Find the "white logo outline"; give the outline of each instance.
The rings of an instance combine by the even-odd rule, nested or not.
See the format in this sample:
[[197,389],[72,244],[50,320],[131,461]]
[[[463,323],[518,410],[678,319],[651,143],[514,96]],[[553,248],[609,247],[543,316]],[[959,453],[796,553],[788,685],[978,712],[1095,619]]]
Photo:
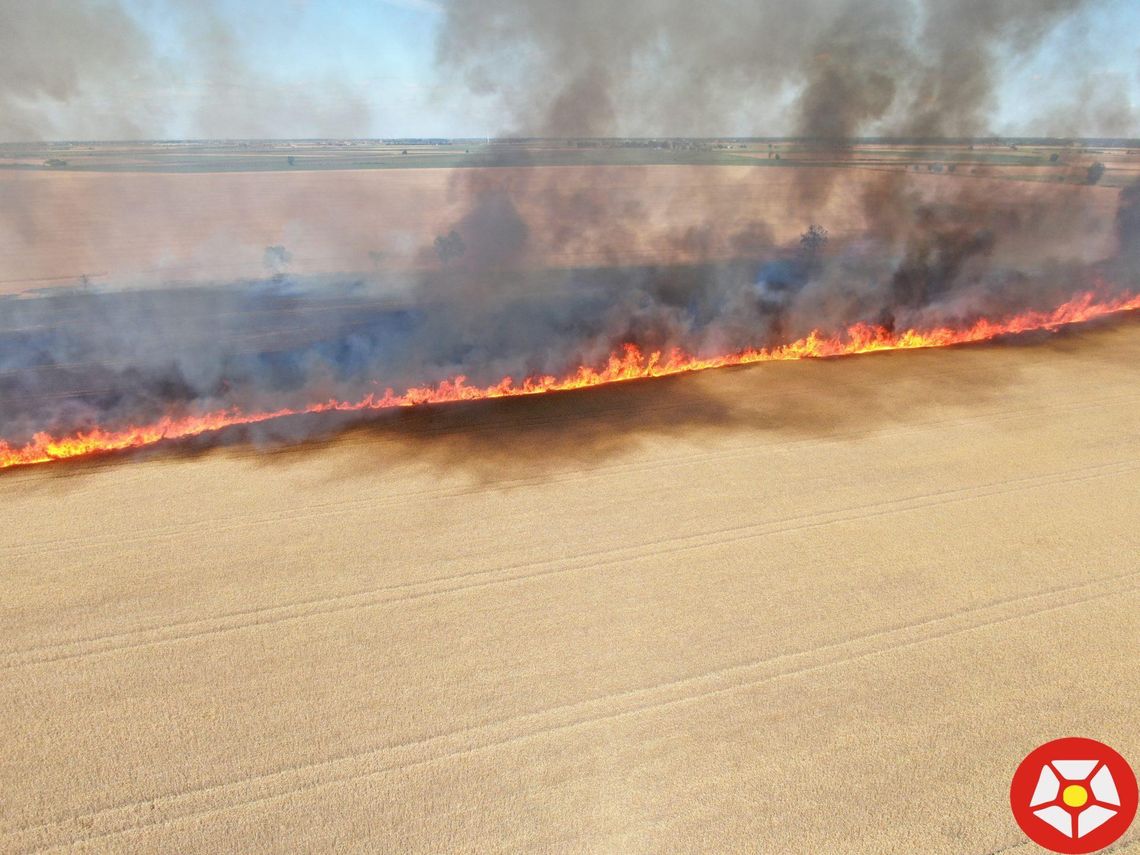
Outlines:
[[1121,806],[1121,800],[1111,771],[1103,760],[1066,760],[1052,760],[1042,766],[1029,806],[1036,817],[1071,839],[1081,839],[1117,815]]

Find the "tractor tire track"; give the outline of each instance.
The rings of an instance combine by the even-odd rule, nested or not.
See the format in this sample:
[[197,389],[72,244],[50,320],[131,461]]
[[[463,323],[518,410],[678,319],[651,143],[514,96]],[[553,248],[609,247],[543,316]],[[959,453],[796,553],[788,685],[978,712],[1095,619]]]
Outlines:
[[906,497],[772,521],[719,528],[641,544],[452,575],[421,582],[396,583],[359,594],[314,599],[300,605],[271,606],[226,616],[166,625],[152,630],[118,633],[83,642],[86,648],[74,642],[25,649],[2,655],[0,669],[42,665],[184,641],[212,635],[254,629],[327,615],[518,583],[576,571],[589,571],[652,556],[663,556],[752,539],[907,512],[998,495],[1140,471],[1140,461],[1129,460],[942,491],[919,493]]
[[13,852],[78,845],[290,797],[309,792],[462,757],[605,722],[689,704],[834,667],[845,666],[945,638],[1036,617],[1106,599],[1140,594],[1140,587],[1130,581],[1140,575],[1140,570],[1116,577],[1008,599],[799,651],[730,665],[646,687],[638,687],[469,727],[307,763],[294,764],[266,773],[230,781],[174,791],[145,800],[128,802],[5,832]]

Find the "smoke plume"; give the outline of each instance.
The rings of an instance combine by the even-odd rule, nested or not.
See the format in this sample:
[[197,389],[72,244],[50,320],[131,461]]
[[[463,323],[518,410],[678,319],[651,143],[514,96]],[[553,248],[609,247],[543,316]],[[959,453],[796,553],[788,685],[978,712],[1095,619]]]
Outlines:
[[[898,330],[953,325],[1055,306],[1082,290],[1113,296],[1140,288],[1140,190],[1090,186],[1080,161],[1060,184],[949,173],[950,164],[856,168],[844,161],[857,135],[970,136],[988,132],[1002,70],[1093,0],[908,0],[756,2],[453,0],[446,7],[437,49],[441,69],[498,106],[506,134],[564,137],[712,132],[745,123],[757,132],[777,116],[791,116],[809,158],[785,165],[791,177],[765,217],[727,209],[708,177],[716,167],[596,167],[604,181],[587,187],[568,171],[527,162],[534,149],[502,144],[450,174],[449,197],[456,214],[438,232],[418,235],[416,265],[359,274],[299,275],[287,242],[264,248],[262,279],[131,293],[82,290],[0,299],[0,436],[16,444],[43,430],[58,434],[230,407],[265,411],[437,383],[461,374],[477,386],[599,364],[624,343],[705,356],[780,344],[818,329],[830,334],[860,322]],[[122,81],[127,66],[147,75],[163,63],[114,4],[91,6],[69,21],[70,4],[0,2],[13,27],[2,30],[0,48],[42,41],[57,23],[66,35],[47,56],[0,52],[0,102],[4,134],[51,134],[51,104],[65,105],[97,75]],[[240,53],[212,16],[177,5],[209,61],[232,71]],[[756,158],[730,172],[745,194],[751,169],[789,175]],[[222,114],[261,109],[238,98],[209,108]],[[41,233],[30,197],[21,220],[31,236]],[[108,28],[116,40],[100,47],[90,35]],[[661,194],[661,174],[676,183]],[[1095,224],[1115,222],[1111,235]]]
[[[0,143],[63,139],[122,140],[154,138],[165,132],[193,138],[257,138],[310,134],[316,126],[329,135],[349,136],[367,132],[369,106],[344,80],[314,79],[309,86],[291,86],[261,72],[242,50],[240,38],[227,25],[216,0],[166,0],[154,6],[171,43],[160,47],[131,12],[149,8],[145,3],[132,8],[114,0],[0,0]],[[247,16],[256,23],[258,11],[248,10]]]
[[522,136],[569,136],[763,134],[785,108],[795,116],[799,135],[837,141],[861,135],[966,136],[988,133],[995,85],[1003,69],[1025,55],[1060,23],[1096,0],[806,0],[802,2],[715,0],[699,4],[677,0],[632,0],[617,4],[601,0],[567,3],[551,0],[453,0],[448,4],[437,57],[447,71],[461,74],[474,94],[487,96],[502,111],[506,133]]

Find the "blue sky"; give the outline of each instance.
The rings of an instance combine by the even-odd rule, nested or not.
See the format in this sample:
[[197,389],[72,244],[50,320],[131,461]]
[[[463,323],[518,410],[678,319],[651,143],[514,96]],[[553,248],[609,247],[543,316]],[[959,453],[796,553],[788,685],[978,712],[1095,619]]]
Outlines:
[[[179,77],[162,95],[182,99],[189,108],[169,110],[167,137],[202,135],[189,105],[203,98],[225,99],[238,90],[271,99],[290,92],[301,92],[335,112],[337,99],[350,101],[348,109],[365,106],[346,127],[307,127],[301,116],[282,136],[332,136],[353,134],[379,136],[441,134],[464,123],[436,103],[434,45],[442,9],[434,0],[289,0],[280,3],[257,0],[216,0],[214,6],[219,21],[232,36],[234,62],[215,66],[187,53],[187,42],[201,44],[203,39],[188,40],[179,6],[156,0],[128,0],[127,8],[151,37],[154,51]],[[208,136],[243,135],[240,128],[231,134],[223,128],[208,128]]]
[[[998,133],[1033,133],[1042,115],[1050,113],[1052,105],[1059,103],[1061,109],[1084,103],[1088,97],[1084,92],[1072,92],[1079,75],[1099,86],[1092,98],[1104,98],[1123,93],[1132,106],[1133,122],[1129,135],[1140,136],[1140,126],[1136,125],[1140,112],[1140,0],[1111,0],[1090,9],[1052,32],[1031,55],[1008,63],[997,91],[1000,106],[997,115]],[[1088,61],[1077,68],[1070,67],[1066,49],[1075,45]],[[1061,129],[1053,132],[1063,135],[1082,131]]]
[[[137,122],[140,135],[160,137],[231,136],[479,136],[510,132],[492,99],[472,99],[460,79],[450,78],[436,67],[435,42],[444,17],[443,0],[213,0],[214,16],[195,16],[191,24],[181,4],[158,0],[122,0],[125,9],[138,23],[159,63],[159,72],[139,76],[131,97],[143,118]],[[1112,133],[1140,135],[1140,0],[1104,0],[1057,29],[1030,55],[1011,58],[1002,65],[992,132],[1006,134],[1054,133],[1061,135]],[[64,105],[55,105],[54,126],[59,137],[88,138],[101,136],[98,118],[121,108],[122,91],[81,95],[91,101],[71,117]],[[706,128],[708,134],[758,135],[788,133],[790,126],[756,127]],[[208,19],[217,22],[227,38],[189,30]],[[1077,68],[1057,58],[1075,50],[1085,58]],[[1090,127],[1108,121],[1114,128]],[[204,57],[202,45],[212,46]]]

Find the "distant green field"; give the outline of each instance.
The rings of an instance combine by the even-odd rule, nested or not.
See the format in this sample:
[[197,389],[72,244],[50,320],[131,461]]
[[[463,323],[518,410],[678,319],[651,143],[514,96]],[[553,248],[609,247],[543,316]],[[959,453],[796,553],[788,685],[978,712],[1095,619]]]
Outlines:
[[[132,172],[200,172],[326,170],[527,166],[689,164],[702,165],[767,165],[769,161],[741,156],[724,151],[667,150],[642,148],[543,149],[489,146],[467,149],[441,146],[426,150],[409,147],[407,155],[396,151],[300,151],[292,155],[275,152],[138,152],[122,153],[54,152],[52,158],[64,162],[49,167],[45,162],[20,164],[6,163],[0,153],[0,168],[67,171]],[[773,160],[770,165],[792,165]]]
[[[742,149],[739,143],[721,144],[705,142],[674,143],[670,148],[616,142],[577,146],[553,143],[468,141],[455,143],[307,143],[63,144],[0,147],[0,169],[32,171],[193,173],[448,168],[479,167],[691,165],[708,166],[877,168],[907,166],[924,171],[941,171],[940,167],[953,167],[958,175],[969,174],[974,167],[1056,167],[1056,172],[1003,175],[1012,180],[1081,182],[1081,175],[1067,163],[1076,158],[1088,158],[1090,150],[1039,147],[1023,150],[983,146],[971,151],[962,146],[865,145],[847,149],[830,149],[798,142],[762,143],[752,142]],[[1120,186],[1110,168],[1102,184]]]
[[965,151],[961,150],[943,151],[927,149],[860,149],[858,153],[860,157],[876,157],[898,162],[908,162],[919,161],[924,162],[971,163],[997,165],[1047,165],[1048,155],[1002,151]]

